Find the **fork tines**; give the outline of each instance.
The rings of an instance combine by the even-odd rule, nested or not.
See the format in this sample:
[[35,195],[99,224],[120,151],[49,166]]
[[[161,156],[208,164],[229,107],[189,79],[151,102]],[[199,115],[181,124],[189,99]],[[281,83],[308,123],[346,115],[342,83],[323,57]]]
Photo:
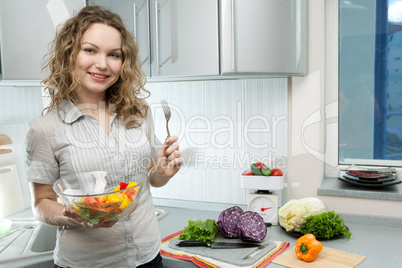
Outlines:
[[170,132],[169,130],[168,123],[170,119],[171,115],[171,111],[169,106],[166,100],[161,100],[161,104],[163,109],[166,121],[166,128],[168,136],[170,136]]

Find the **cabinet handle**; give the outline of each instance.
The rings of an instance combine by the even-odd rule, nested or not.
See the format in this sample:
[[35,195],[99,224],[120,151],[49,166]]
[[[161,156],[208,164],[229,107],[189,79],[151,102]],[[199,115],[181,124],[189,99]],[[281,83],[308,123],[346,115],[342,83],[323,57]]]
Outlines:
[[8,173],[13,171],[13,169],[9,167],[4,167],[6,168],[0,168],[0,174]]
[[157,73],[161,72],[160,71],[159,60],[159,35],[158,18],[158,2],[159,1],[155,0],[155,28],[156,36],[155,34],[156,52],[156,57]]
[[134,36],[137,40],[137,34],[136,19],[137,21],[136,14],[136,5],[137,4],[133,3],[133,15],[134,31]]
[[235,37],[234,39],[235,31],[234,14],[234,0],[231,0],[231,58],[232,70],[235,70]]

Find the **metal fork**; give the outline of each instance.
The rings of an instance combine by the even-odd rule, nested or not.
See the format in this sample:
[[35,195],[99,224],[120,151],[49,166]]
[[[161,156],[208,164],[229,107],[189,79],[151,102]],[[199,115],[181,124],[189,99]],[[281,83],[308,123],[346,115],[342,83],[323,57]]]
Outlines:
[[170,132],[169,130],[168,123],[171,117],[171,111],[169,106],[167,102],[165,101],[167,100],[161,100],[161,104],[163,109],[166,121],[166,128],[168,136],[170,136]]

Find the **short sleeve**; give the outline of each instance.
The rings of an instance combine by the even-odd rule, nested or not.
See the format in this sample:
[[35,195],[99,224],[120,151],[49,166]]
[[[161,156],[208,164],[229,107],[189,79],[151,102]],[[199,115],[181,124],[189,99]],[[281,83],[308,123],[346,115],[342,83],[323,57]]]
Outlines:
[[34,119],[29,125],[29,129],[27,133],[26,140],[27,164],[27,178],[29,182],[34,182],[44,184],[53,184],[59,177],[59,167],[58,162],[54,154],[49,140],[49,136],[45,133],[44,128],[40,119]]

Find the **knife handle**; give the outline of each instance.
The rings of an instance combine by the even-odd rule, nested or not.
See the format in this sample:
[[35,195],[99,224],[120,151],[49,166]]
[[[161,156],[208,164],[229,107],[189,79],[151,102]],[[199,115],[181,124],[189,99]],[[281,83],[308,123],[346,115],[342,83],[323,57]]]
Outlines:
[[202,241],[189,240],[185,240],[176,243],[176,246],[181,247],[197,247],[201,246],[205,247],[209,247],[211,246],[207,243]]

